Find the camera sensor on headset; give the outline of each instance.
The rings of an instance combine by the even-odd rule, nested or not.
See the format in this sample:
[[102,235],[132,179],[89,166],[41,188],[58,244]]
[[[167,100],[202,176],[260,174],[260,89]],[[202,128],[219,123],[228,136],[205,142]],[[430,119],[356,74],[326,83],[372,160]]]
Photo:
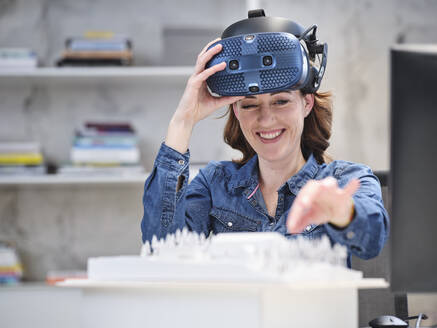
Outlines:
[[229,61],[229,69],[233,70],[237,70],[239,67],[239,62],[236,60],[233,60]]

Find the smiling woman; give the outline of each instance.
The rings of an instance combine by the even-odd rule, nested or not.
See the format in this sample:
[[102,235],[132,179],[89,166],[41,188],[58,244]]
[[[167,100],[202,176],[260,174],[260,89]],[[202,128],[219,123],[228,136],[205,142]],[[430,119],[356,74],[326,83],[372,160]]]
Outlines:
[[[198,56],[193,75],[189,78],[185,91],[169,124],[166,138],[159,151],[151,174],[146,181],[143,200],[144,214],[141,226],[144,241],[151,240],[154,235],[161,238],[184,227],[203,234],[242,231],[275,231],[289,238],[303,235],[309,238],[319,238],[327,234],[332,243],[339,243],[347,246],[349,267],[351,253],[363,258],[372,258],[380,252],[386,240],[388,231],[388,216],[383,204],[379,181],[369,168],[361,164],[329,159],[326,152],[331,134],[332,106],[330,93],[317,92],[322,75],[314,73],[305,80],[314,82],[313,87],[309,87],[304,83],[292,90],[289,86],[270,92],[251,94],[245,89],[241,96],[213,97],[207,88],[207,79],[217,73],[227,74],[227,61],[222,61],[209,67],[205,65],[224,51],[227,55],[231,51],[225,48],[214,40],[203,49]],[[224,132],[224,142],[243,153],[242,159],[231,161],[211,162],[188,184],[190,155],[188,149],[191,133],[197,123],[223,106],[229,106],[227,123]],[[232,79],[224,79],[226,88]],[[315,46],[309,38],[307,47]],[[269,51],[267,42],[262,51]]]
[[[331,135],[332,119],[332,104],[330,92],[317,92],[311,95],[313,99],[313,108],[306,117],[301,139],[301,147],[304,158],[308,158],[312,153],[318,163],[332,162],[331,157],[325,151],[329,145],[329,139]],[[245,164],[249,159],[255,155],[255,151],[246,140],[240,127],[239,121],[236,116],[235,110],[238,109],[246,111],[255,111],[261,100],[254,96],[248,96],[234,105],[230,105],[228,111],[225,115],[229,116],[224,131],[224,141],[233,148],[241,151],[243,155],[241,159],[233,161],[239,164]],[[300,91],[285,90],[281,92],[271,93],[272,107],[278,109],[289,108],[290,104],[295,97],[303,96]]]

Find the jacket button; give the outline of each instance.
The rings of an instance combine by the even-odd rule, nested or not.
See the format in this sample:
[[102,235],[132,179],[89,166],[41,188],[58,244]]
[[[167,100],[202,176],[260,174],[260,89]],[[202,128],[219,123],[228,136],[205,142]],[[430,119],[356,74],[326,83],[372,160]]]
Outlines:
[[185,161],[181,159],[182,160],[180,160],[177,162],[181,165],[184,165],[185,163]]
[[227,225],[228,227],[232,227],[233,223],[232,222],[228,222]]
[[355,237],[355,233],[353,231],[349,231],[348,233],[347,231],[346,237],[349,239],[353,239]]
[[308,225],[308,227],[307,225],[305,229],[308,233],[310,231],[312,227],[310,226],[312,225]]

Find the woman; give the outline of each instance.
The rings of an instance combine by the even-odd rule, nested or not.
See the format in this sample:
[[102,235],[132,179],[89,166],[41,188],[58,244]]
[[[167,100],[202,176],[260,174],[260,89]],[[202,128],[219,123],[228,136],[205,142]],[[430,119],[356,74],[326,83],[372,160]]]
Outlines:
[[[329,161],[325,151],[329,144],[332,112],[329,93],[304,94],[298,90],[286,90],[274,93],[242,97],[214,97],[208,92],[205,81],[210,76],[226,67],[224,62],[205,69],[205,65],[213,56],[221,51],[221,44],[207,50],[214,41],[204,48],[198,56],[193,75],[189,79],[184,93],[170,122],[166,138],[157,156],[153,170],[146,182],[143,201],[144,213],[142,224],[143,241],[150,240],[155,234],[159,239],[183,226],[203,234],[238,231],[276,231],[290,238],[302,234],[310,238],[317,238],[327,233],[331,241],[346,245],[349,252],[348,267],[351,253],[366,259],[376,256],[384,245],[388,231],[388,216],[382,202],[379,182],[367,166],[343,161]],[[228,121],[225,130],[225,141],[243,153],[243,159],[233,162],[211,162],[188,184],[189,153],[188,148],[190,137],[195,124],[220,108],[230,104]]]

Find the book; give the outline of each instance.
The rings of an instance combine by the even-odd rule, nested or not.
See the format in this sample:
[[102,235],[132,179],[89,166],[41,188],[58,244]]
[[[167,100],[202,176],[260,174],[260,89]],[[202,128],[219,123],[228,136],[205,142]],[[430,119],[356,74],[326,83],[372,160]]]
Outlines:
[[104,38],[93,38],[75,37],[73,38],[68,38],[66,41],[66,49],[70,51],[97,51],[101,50],[106,51],[124,51],[132,49],[132,43],[129,39],[125,38],[118,38],[114,39]]
[[129,51],[99,51],[94,50],[90,51],[65,51],[63,54],[63,58],[76,59],[121,59],[132,60],[133,54]]
[[20,164],[29,165],[39,165],[43,163],[43,157],[41,153],[1,153],[0,156],[0,166],[3,165],[22,165]]
[[135,131],[132,126],[128,123],[116,123],[86,122],[75,130],[76,137],[136,137]]
[[135,131],[131,125],[130,123],[116,122],[112,123],[108,122],[86,122],[84,125],[86,129],[90,129],[94,130],[112,132],[126,132],[135,133]]
[[22,48],[0,48],[0,68],[32,68],[36,67],[38,63],[38,59],[36,53],[30,49]]
[[21,262],[17,252],[9,243],[3,242],[0,241],[0,284],[6,284],[19,282],[23,274],[23,270]]
[[100,175],[111,176],[124,176],[141,175],[145,174],[144,167],[139,165],[119,165],[115,166],[105,165],[101,166],[95,165],[67,165],[59,168],[58,173],[59,175],[74,176],[91,176]]
[[138,141],[136,136],[132,135],[133,136],[119,136],[107,135],[105,136],[96,136],[92,137],[84,136],[78,137],[76,136],[73,141],[73,145],[76,147],[95,147],[99,146],[112,147],[131,147],[136,146]]
[[94,163],[99,164],[97,163],[130,164],[134,164],[138,163],[140,158],[140,154],[138,148],[131,148],[121,149],[113,148],[109,149],[101,148],[89,148],[91,149],[72,147],[71,152],[71,159],[73,163]]
[[45,166],[41,165],[8,165],[0,165],[0,176],[8,176],[12,175],[17,176],[27,176],[42,175],[46,173],[46,169]]
[[0,153],[37,153],[41,152],[41,148],[39,143],[35,142],[0,142]]
[[86,279],[87,277],[87,273],[86,271],[78,270],[52,270],[47,272],[46,277],[46,283],[49,285],[55,285],[56,283],[64,281],[68,279]]
[[79,67],[88,66],[128,66],[133,62],[129,59],[121,58],[88,58],[84,59],[72,58],[63,58],[57,61],[56,65],[60,67],[67,66],[75,66]]

